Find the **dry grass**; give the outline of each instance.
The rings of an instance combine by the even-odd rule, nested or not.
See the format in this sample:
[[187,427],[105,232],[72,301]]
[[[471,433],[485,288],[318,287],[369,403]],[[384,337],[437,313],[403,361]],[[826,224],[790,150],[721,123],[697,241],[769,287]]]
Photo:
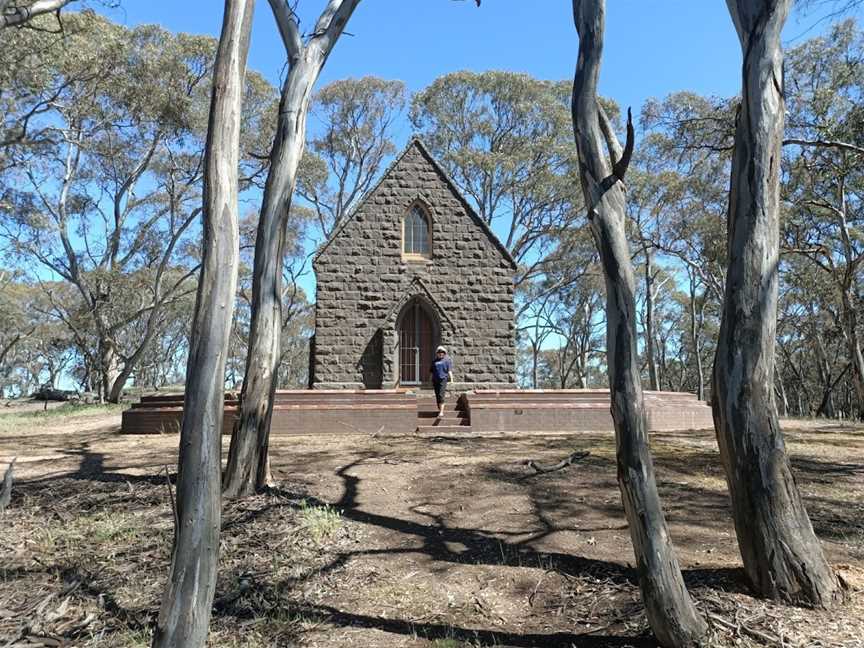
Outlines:
[[29,401],[9,408],[0,408],[0,434],[14,433],[24,429],[37,429],[47,423],[53,423],[62,422],[67,425],[77,419],[85,419],[98,415],[109,415],[119,413],[127,406],[120,404],[93,404],[81,405],[69,403],[48,403],[48,408],[42,409],[45,403],[41,403]]
[[[615,481],[612,437],[586,434],[576,436],[468,440],[348,437],[274,439],[273,467],[283,486],[270,493],[225,504],[218,585],[211,628],[211,646],[406,647],[508,646],[653,647],[640,599]],[[0,521],[0,646],[77,646],[91,648],[148,646],[168,567],[173,520],[162,466],[176,453],[176,439],[116,437],[116,422],[106,426],[106,412],[79,413],[71,418],[17,419],[36,427],[0,439],[0,459],[17,454],[23,465],[9,511]],[[700,609],[712,620],[711,646],[864,647],[864,430],[807,423],[791,426],[787,434],[797,478],[828,556],[852,587],[850,603],[833,612],[813,611],[752,598],[743,584],[716,451],[710,433],[664,434],[652,438],[660,486],[687,583]],[[532,475],[524,459],[553,462],[576,449],[591,451],[589,458],[554,474]]]

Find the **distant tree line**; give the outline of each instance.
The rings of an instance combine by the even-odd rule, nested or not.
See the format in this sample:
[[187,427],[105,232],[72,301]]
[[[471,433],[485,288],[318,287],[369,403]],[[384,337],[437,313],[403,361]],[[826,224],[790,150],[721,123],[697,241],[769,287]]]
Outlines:
[[[572,0],[580,52],[572,85],[501,72],[447,74],[410,99],[410,120],[518,262],[517,294],[523,382],[532,386],[610,384],[619,482],[648,622],[662,646],[700,646],[708,628],[686,589],[664,519],[645,427],[643,387],[705,390],[709,371],[715,426],[747,582],[756,595],[828,609],[844,598],[844,587],[827,564],[794,482],[778,422],[777,402],[783,413],[863,416],[864,368],[860,311],[864,246],[861,224],[861,32],[851,20],[787,53],[785,63],[779,40],[791,0],[728,0],[743,54],[741,99],[707,98],[682,92],[644,106],[637,121],[597,95],[605,35],[605,0]],[[369,78],[337,82],[311,95],[319,74],[360,0],[331,0],[305,36],[291,4],[269,0],[288,60],[280,92],[246,69],[254,0],[226,0],[221,39],[170,34],[152,25],[126,30],[90,12],[58,16],[66,1],[0,2],[0,100],[5,110],[0,132],[0,305],[0,372],[5,388],[24,394],[32,385],[69,375],[105,400],[117,401],[130,380],[155,387],[178,378],[184,364],[186,390],[179,452],[175,535],[170,573],[152,643],[156,647],[205,645],[218,565],[221,497],[241,497],[270,487],[268,444],[275,386],[300,378],[310,308],[298,284],[313,242],[326,237],[345,219],[394,151],[393,127],[409,99],[402,84]],[[226,372],[233,380],[243,371],[240,411],[223,477],[220,448]],[[240,200],[259,203],[258,217],[240,218]],[[323,128],[306,133],[309,108],[320,116]]]
[[[2,263],[0,274],[0,386],[6,395],[24,394],[64,376],[114,402],[130,384],[151,389],[182,382],[199,260],[201,172],[215,39],[171,34],[150,25],[128,30],[90,12],[64,14],[63,30],[7,29],[0,33],[0,200]],[[396,132],[406,116],[517,261],[518,377],[523,387],[605,387],[604,308],[596,252],[587,230],[569,116],[569,82],[549,82],[510,72],[459,72],[444,75],[411,97],[401,82],[369,77],[336,81],[318,90],[309,105],[314,121],[299,168],[284,246],[279,385],[304,386],[312,321],[311,298],[298,286],[316,244],[328,237],[377,179],[397,149]],[[864,250],[861,197],[863,36],[853,19],[786,52],[787,121],[782,162],[782,245],[775,391],[782,415],[864,416],[861,303]],[[627,233],[637,272],[640,370],[647,388],[692,391],[707,399],[725,279],[727,184],[738,100],[681,92],[645,103],[636,121],[636,146],[627,181]],[[249,72],[244,96],[241,189],[244,205],[258,202],[267,175],[280,93],[259,75]],[[257,214],[249,213],[241,221],[241,269],[227,374],[228,385],[242,383],[249,333]],[[603,102],[615,131],[624,132],[618,106]]]

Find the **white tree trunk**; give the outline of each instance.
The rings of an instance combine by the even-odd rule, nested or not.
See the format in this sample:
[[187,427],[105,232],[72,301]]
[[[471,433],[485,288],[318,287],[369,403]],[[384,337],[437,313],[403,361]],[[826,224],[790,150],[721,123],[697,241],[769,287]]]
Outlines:
[[282,90],[276,135],[270,157],[270,164],[256,238],[251,311],[250,334],[245,374],[240,401],[239,421],[232,435],[225,477],[224,495],[229,498],[244,497],[271,485],[268,450],[270,425],[280,357],[282,311],[281,294],[282,264],[287,223],[298,168],[305,146],[306,118],[313,87],[331,51],[360,0],[331,0],[319,19],[310,41],[303,45],[295,17],[283,0],[269,0],[289,55],[289,71]]
[[696,366],[697,386],[697,398],[701,401],[705,401],[704,386],[705,381],[703,363],[701,355],[702,351],[701,340],[702,332],[704,325],[704,313],[705,305],[704,300],[698,311],[696,306],[697,296],[697,278],[695,272],[688,268],[689,288],[689,308],[692,348],[693,355]]
[[643,240],[643,253],[645,257],[644,271],[645,287],[645,327],[644,334],[645,348],[649,373],[649,380],[650,390],[660,390],[660,384],[656,356],[656,338],[654,322],[654,286],[655,282],[653,262],[653,249]]
[[224,402],[225,360],[227,356],[234,309],[239,257],[238,203],[239,140],[246,64],[251,30],[254,0],[226,0],[222,30],[216,57],[205,156],[203,214],[204,246],[187,369],[183,420],[181,429],[177,487],[177,518],[171,568],[153,639],[153,648],[199,648],[205,646],[216,583],[221,515],[221,438]]

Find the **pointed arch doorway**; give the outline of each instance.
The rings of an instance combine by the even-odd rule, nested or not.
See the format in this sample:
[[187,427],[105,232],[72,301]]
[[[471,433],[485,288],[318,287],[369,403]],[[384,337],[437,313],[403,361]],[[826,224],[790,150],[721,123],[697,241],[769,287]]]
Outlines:
[[399,384],[407,386],[427,385],[429,381],[429,371],[434,355],[434,350],[440,338],[440,328],[435,314],[419,298],[414,298],[406,304],[400,316],[398,324],[399,340]]

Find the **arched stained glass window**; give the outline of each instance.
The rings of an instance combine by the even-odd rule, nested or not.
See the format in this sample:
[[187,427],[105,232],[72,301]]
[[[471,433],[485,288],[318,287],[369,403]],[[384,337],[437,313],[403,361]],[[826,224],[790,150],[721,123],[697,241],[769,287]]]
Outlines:
[[405,217],[403,223],[403,254],[408,255],[429,256],[431,249],[430,222],[426,212],[420,205],[414,205]]

